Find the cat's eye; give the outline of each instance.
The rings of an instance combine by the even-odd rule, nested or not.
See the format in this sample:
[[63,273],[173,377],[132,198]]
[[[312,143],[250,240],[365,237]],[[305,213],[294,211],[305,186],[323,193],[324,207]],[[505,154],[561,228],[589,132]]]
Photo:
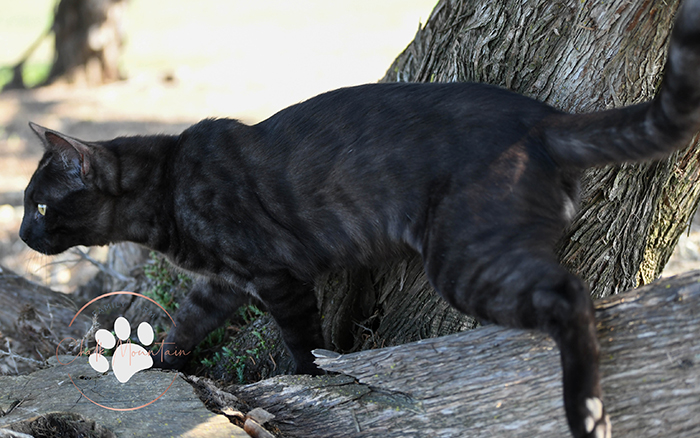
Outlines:
[[37,209],[40,215],[44,216],[46,213],[47,208],[46,204],[38,204],[37,207]]

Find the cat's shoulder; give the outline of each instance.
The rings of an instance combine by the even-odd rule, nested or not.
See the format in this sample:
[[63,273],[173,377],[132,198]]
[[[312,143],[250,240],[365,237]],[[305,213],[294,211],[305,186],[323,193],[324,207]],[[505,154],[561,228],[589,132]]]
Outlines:
[[249,130],[250,126],[243,123],[236,119],[228,118],[206,118],[192,125],[182,132],[181,137],[204,136],[220,135],[225,132],[236,131],[244,131]]
[[226,118],[206,118],[194,124],[182,132],[179,137],[179,146],[186,149],[191,146],[195,146],[199,149],[210,147],[217,148],[222,144],[249,143],[257,139],[256,129],[236,119]]

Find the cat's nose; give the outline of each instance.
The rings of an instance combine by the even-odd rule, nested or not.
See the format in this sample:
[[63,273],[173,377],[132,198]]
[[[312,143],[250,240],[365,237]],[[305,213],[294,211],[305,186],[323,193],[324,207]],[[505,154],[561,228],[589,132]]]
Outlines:
[[26,224],[26,220],[23,220],[19,231],[19,236],[23,242],[28,243],[30,232],[29,233],[29,228]]

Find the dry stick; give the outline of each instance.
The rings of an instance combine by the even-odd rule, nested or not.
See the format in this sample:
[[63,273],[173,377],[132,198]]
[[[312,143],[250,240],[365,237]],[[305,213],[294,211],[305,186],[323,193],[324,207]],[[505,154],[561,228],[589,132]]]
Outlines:
[[129,283],[133,281],[133,279],[122,274],[116,271],[110,267],[100,262],[92,257],[87,253],[77,248],[73,248],[73,252],[81,257],[95,266],[101,271],[107,275],[111,276],[122,282]]

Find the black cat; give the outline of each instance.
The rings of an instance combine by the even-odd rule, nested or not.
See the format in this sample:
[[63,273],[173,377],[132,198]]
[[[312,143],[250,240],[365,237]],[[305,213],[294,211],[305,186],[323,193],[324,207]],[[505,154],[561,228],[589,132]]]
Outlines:
[[[611,425],[602,405],[594,311],[585,285],[558,264],[551,247],[571,218],[578,195],[578,178],[582,169],[603,164],[657,158],[686,145],[700,127],[700,0],[686,0],[673,32],[663,86],[654,101],[626,108],[583,115],[565,114],[539,102],[496,87],[479,84],[378,84],[335,90],[286,109],[253,127],[231,120],[204,120],[177,136],[126,137],[102,142],[86,142],[31,124],[47,149],[25,192],[25,212],[20,235],[29,246],[45,254],[55,254],[75,245],[101,245],[122,241],[138,242],[165,254],[177,265],[202,277],[177,314],[176,325],[166,340],[179,349],[189,350],[230,315],[246,293],[261,299],[277,322],[300,373],[319,373],[310,351],[323,345],[312,281],[321,272],[369,263],[407,246],[421,254],[430,282],[457,310],[506,326],[541,330],[551,335],[560,347],[564,376],[564,402],[570,427],[575,437],[609,437]],[[181,366],[180,360],[169,356],[166,366]]]

